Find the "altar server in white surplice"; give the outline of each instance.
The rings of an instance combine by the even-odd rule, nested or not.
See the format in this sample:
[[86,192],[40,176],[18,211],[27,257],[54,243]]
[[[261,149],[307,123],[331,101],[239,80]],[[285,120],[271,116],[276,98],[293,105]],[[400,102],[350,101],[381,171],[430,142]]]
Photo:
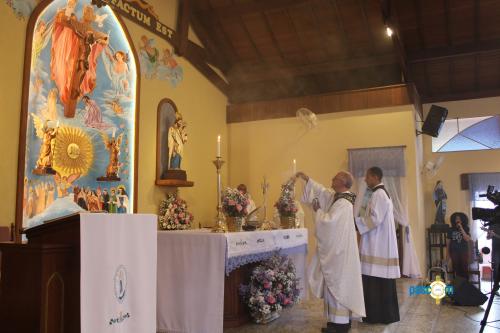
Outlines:
[[365,304],[366,308],[366,317],[362,318],[364,322],[389,324],[400,320],[395,279],[400,277],[399,260],[392,201],[382,182],[383,173],[379,167],[373,167],[367,170],[365,181],[368,187],[363,198],[357,197],[363,201],[355,219],[357,228],[361,236],[360,243],[360,256]]
[[296,176],[306,181],[302,201],[311,204],[315,214],[315,234],[317,241],[317,248],[308,270],[308,281],[312,292],[316,297],[324,299],[325,307],[325,314],[327,318],[327,327],[322,329],[322,332],[347,332],[350,327],[350,318],[360,319],[365,316],[360,264],[353,214],[353,204],[356,196],[349,191],[354,179],[350,173],[341,171],[332,180],[333,191],[319,184],[300,171]]

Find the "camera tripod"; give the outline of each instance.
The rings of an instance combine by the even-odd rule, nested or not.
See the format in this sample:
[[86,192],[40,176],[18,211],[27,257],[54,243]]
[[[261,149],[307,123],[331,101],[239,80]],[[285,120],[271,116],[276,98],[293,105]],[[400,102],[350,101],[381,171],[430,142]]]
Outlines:
[[498,271],[500,267],[499,263],[496,263],[494,269],[493,268],[494,276],[494,280],[493,285],[487,307],[483,318],[480,323],[481,328],[480,329],[479,333],[482,333],[487,323],[487,319],[493,303],[494,298],[499,290],[500,275]]

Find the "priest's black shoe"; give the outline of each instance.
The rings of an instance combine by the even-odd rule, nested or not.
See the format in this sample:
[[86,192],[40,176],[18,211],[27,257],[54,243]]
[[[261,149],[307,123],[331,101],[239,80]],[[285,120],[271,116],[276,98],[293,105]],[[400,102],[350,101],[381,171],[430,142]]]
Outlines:
[[335,324],[331,322],[327,322],[327,327],[325,328],[321,328],[321,332],[324,333],[336,333],[335,326]]
[[347,333],[349,330],[351,326],[351,324],[350,323],[346,324],[340,324],[329,322],[328,322],[326,328],[322,328],[322,333]]

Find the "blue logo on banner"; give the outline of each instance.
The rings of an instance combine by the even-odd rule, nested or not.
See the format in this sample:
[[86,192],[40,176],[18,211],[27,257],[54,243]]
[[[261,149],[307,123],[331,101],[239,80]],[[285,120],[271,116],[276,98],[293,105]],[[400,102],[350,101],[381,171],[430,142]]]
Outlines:
[[124,265],[120,265],[117,269],[114,278],[114,289],[115,295],[119,303],[122,303],[126,295],[127,283],[127,273],[126,269]]

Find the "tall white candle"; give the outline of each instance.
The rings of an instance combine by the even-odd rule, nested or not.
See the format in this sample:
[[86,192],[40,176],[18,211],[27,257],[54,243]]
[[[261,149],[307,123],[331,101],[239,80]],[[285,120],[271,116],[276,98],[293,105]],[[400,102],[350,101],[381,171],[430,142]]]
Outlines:
[[217,146],[216,157],[221,157],[221,137],[222,136],[218,135],[217,140]]
[[297,172],[297,168],[296,159],[293,159],[293,174],[295,175]]

